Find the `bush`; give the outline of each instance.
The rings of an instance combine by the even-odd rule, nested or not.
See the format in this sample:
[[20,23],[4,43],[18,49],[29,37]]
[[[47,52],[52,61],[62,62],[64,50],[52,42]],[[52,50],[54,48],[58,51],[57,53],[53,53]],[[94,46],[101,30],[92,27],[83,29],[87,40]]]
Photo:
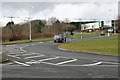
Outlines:
[[22,40],[28,39],[28,36],[24,35],[21,35],[13,34],[9,40],[9,41]]
[[32,38],[34,39],[39,38],[48,38],[53,37],[54,34],[50,33],[39,33],[37,34],[32,34]]

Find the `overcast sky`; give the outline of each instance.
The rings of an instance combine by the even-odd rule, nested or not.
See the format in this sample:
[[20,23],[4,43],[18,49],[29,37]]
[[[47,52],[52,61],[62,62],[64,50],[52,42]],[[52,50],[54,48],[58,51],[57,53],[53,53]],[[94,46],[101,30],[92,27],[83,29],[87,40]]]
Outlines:
[[[87,0],[63,0],[65,1],[61,0],[56,1],[54,0],[49,0],[45,1],[41,0],[22,0],[18,2],[16,1],[18,0],[2,0],[2,2],[0,2],[0,13],[1,11],[0,19],[0,25],[5,25],[9,20],[10,22],[10,18],[6,18],[10,16],[17,17],[12,20],[16,23],[24,22],[23,21],[24,18],[25,20],[25,17],[29,17],[29,6],[30,8],[30,14],[33,19],[47,19],[51,17],[55,17],[61,20],[65,20],[63,19],[67,18],[71,21],[79,19],[86,20],[90,20],[88,19],[94,20],[92,19],[103,20],[107,20],[114,19],[118,17],[118,2],[119,0]],[[5,16],[7,17],[4,17]],[[17,18],[18,17],[20,18]]]

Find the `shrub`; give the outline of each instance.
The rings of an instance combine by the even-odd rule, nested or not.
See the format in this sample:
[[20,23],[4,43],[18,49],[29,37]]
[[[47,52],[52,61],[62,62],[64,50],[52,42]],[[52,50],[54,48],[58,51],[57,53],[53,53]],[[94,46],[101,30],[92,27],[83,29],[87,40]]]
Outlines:
[[9,40],[9,41],[22,40],[28,39],[28,36],[24,35],[21,35],[13,34]]
[[39,38],[49,38],[53,36],[55,34],[49,33],[39,33],[37,34],[32,34],[32,38],[34,39]]

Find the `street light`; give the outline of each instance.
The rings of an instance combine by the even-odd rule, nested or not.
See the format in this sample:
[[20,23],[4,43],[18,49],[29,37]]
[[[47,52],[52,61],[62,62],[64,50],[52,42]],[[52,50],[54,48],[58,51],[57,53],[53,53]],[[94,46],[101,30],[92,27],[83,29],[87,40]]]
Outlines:
[[69,25],[67,25],[69,22],[68,18],[65,18],[65,24],[66,22],[65,29],[65,33],[66,39],[66,43],[68,43],[68,36],[69,38],[68,34],[67,30],[68,32],[67,26]]
[[[81,23],[80,23],[82,19],[79,19],[79,31],[81,31],[81,34],[82,34],[82,30],[81,30],[83,28],[81,27]],[[81,28],[81,29],[80,28]]]
[[96,19],[94,19],[94,26],[93,28],[94,32],[94,36],[95,34],[95,25]]
[[[65,23],[68,24],[69,22],[68,18],[65,18]],[[66,24],[65,31],[67,34],[67,26]]]
[[115,10],[109,10],[110,12],[113,11],[113,17],[114,15],[113,22],[113,23],[114,35],[116,34],[116,23],[115,16],[116,18],[115,14]]
[[114,15],[113,13],[114,16],[114,35],[116,35],[116,23],[115,16],[116,18],[115,14],[115,10],[113,10]]
[[83,27],[81,25],[82,19],[80,18],[76,18],[74,19],[78,20],[78,31],[81,35],[82,33],[82,29]]
[[30,22],[31,16],[31,8],[33,8],[33,6],[29,6],[29,19],[28,17],[29,21],[29,25],[30,27],[29,28],[30,32],[29,30],[30,34],[29,32],[29,37],[30,43],[32,38],[31,37],[31,20]]

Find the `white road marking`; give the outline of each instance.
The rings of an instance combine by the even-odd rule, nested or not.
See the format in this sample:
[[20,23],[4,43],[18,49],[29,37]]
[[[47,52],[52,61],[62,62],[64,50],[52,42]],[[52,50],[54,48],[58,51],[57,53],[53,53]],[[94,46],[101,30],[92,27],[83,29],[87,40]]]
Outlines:
[[103,62],[99,62],[91,64],[85,64],[81,66],[95,66],[101,64]]
[[18,52],[20,53],[24,53],[27,54],[25,52]]
[[17,56],[17,55],[8,55],[8,56],[20,59],[22,58],[18,57]]
[[28,45],[24,46],[26,47],[30,46]]
[[8,46],[17,46],[15,45],[5,45]]
[[34,45],[36,44],[32,44],[30,45]]
[[36,64],[41,62],[35,61],[28,61],[30,62],[26,62],[24,63],[31,64]]
[[44,42],[39,42],[42,43]]
[[28,54],[24,54],[21,56],[31,55],[40,54],[38,53],[26,53]]
[[9,55],[15,55],[15,53],[9,53]]
[[24,47],[20,47],[20,50],[24,52],[28,52],[22,48]]
[[52,65],[56,65],[57,67],[57,65],[53,63],[45,62],[35,61],[32,61],[28,62],[25,63],[29,64],[35,64],[42,63]]
[[16,61],[12,61],[15,63],[25,66],[30,66],[30,65],[23,63]]
[[34,64],[41,63],[53,65],[57,65],[56,64],[47,62],[43,62],[41,61],[51,60],[59,58],[60,57],[57,57],[53,58],[49,58],[36,61],[32,61],[26,62],[24,63],[30,64]]
[[35,54],[43,55],[44,54],[33,52],[29,52]]
[[12,62],[6,64],[11,65],[14,63]]
[[34,56],[26,57],[23,59],[28,59],[40,57],[44,56],[46,55],[40,55],[38,56]]
[[40,60],[38,61],[42,62],[40,61],[45,61],[49,60],[58,59],[60,57],[57,57],[53,58],[48,58]]
[[58,63],[55,65],[59,65],[72,62],[76,61],[78,59],[72,59],[74,60],[70,60]]
[[112,62],[101,62],[104,63],[111,64],[118,65],[120,63]]
[[59,66],[53,63],[45,62],[40,62],[42,63],[52,65],[57,66]]
[[67,49],[65,49],[61,48],[57,47],[61,50],[67,51]]

